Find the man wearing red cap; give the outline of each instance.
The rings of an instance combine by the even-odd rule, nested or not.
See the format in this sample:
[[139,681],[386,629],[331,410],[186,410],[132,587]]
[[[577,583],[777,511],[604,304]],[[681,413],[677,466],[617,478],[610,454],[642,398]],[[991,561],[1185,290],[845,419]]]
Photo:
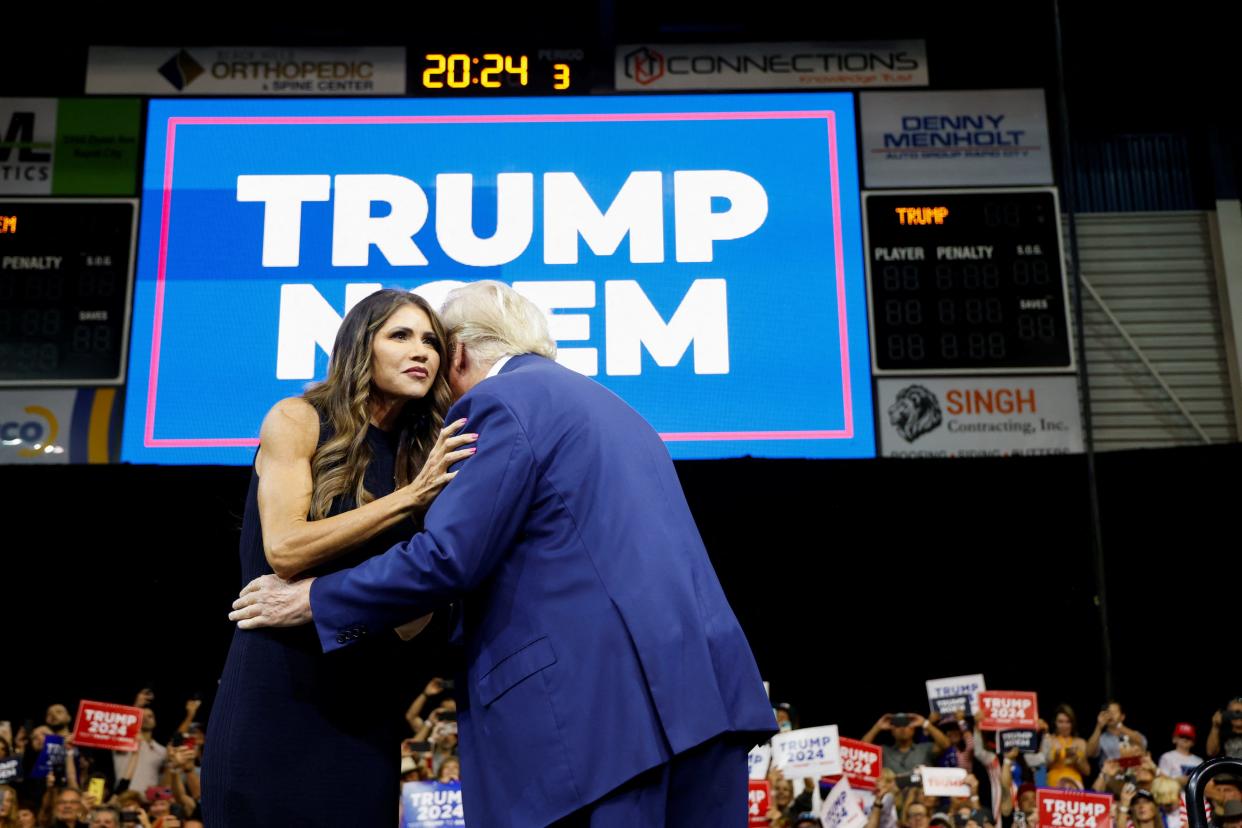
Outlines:
[[1161,774],[1176,779],[1181,785],[1185,786],[1189,773],[1205,760],[1191,753],[1196,739],[1196,730],[1190,723],[1181,722],[1176,725],[1173,735],[1173,742],[1175,749],[1164,753],[1159,760],[1159,770]]

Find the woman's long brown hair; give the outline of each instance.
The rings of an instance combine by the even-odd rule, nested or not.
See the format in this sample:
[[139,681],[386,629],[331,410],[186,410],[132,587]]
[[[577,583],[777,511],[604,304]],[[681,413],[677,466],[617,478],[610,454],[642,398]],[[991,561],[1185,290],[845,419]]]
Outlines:
[[311,460],[313,485],[310,519],[326,518],[336,498],[349,495],[359,507],[375,498],[364,486],[365,471],[373,455],[366,438],[371,415],[372,375],[372,345],[376,333],[399,307],[410,304],[426,312],[436,338],[440,364],[428,394],[421,399],[410,400],[404,407],[397,424],[399,436],[395,483],[399,487],[410,483],[420,471],[443,426],[443,418],[451,404],[451,392],[446,378],[451,351],[447,334],[437,314],[421,296],[401,290],[385,289],[366,297],[347,313],[335,337],[327,378],[305,392],[304,397],[319,413],[321,421],[327,422],[331,434],[316,450]]

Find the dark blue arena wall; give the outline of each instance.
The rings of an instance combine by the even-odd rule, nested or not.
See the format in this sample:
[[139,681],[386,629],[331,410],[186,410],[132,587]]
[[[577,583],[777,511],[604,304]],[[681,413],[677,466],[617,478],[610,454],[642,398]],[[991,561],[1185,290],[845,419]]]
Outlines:
[[[1045,713],[1067,700],[1087,723],[1105,696],[1091,553],[1085,458],[1071,456],[1009,460],[933,461],[697,461],[678,464],[689,501],[724,586],[777,700],[795,704],[805,724],[840,723],[844,734],[860,735],[883,711],[926,709],[924,679],[982,671],[993,689],[1036,689]],[[2,584],[8,633],[0,718],[40,718],[47,703],[88,698],[128,702],[141,684],[156,683],[160,734],[181,719],[185,697],[200,690],[209,701],[233,630],[225,616],[239,586],[236,547],[248,470],[229,467],[120,466],[0,467],[0,490],[7,494]],[[1242,445],[1099,454],[1101,509],[1112,626],[1115,693],[1125,702],[1131,723],[1161,744],[1177,720],[1206,727],[1213,710],[1238,691],[1236,663],[1237,566],[1232,473],[1242,462]],[[428,676],[452,669],[448,652],[428,662],[394,665],[415,697]]]

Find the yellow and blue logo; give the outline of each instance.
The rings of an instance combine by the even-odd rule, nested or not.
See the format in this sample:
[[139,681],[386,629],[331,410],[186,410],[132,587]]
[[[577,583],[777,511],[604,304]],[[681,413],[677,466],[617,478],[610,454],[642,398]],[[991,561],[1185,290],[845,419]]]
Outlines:
[[53,412],[42,406],[28,406],[23,411],[33,419],[22,421],[12,421],[0,423],[0,442],[5,446],[21,446],[17,452],[20,457],[33,458],[44,454],[53,453],[56,449],[56,440],[59,433],[59,424]]

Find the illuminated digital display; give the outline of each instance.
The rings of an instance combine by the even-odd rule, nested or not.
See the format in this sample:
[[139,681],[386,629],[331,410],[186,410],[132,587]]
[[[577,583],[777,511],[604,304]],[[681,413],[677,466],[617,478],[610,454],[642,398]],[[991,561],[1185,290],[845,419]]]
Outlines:
[[864,193],[873,364],[877,373],[952,373],[1065,371],[1073,368],[1056,192],[1050,188],[1023,190],[924,191],[919,193]]
[[794,94],[358,100],[155,100],[150,106],[139,261],[122,458],[137,463],[250,463],[264,414],[276,402],[322,377],[344,312],[381,286],[415,290],[437,307],[451,287],[479,279],[502,279],[547,311],[560,362],[622,396],[662,435],[673,458],[875,456],[853,98],[843,93]]
[[948,208],[940,206],[932,207],[896,207],[895,211],[901,225],[942,225],[949,214]]
[[21,386],[48,384],[112,384],[123,380],[131,275],[132,251],[137,209],[133,200],[40,200],[0,202],[0,241],[0,385]]
[[457,95],[530,94],[550,94],[586,91],[588,70],[585,51],[578,49],[541,49],[530,52],[424,52],[420,66],[416,70],[417,90],[429,94]]

